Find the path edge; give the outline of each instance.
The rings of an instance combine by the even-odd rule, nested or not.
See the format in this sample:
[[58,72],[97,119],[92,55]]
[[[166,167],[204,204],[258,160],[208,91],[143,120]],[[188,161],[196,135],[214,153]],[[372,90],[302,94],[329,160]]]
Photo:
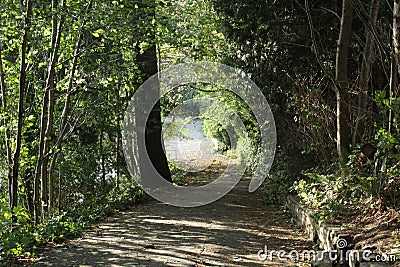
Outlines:
[[[289,212],[299,226],[304,230],[307,235],[309,240],[314,242],[321,250],[328,251],[336,250],[336,243],[339,239],[343,238],[352,240],[354,238],[349,230],[344,227],[339,225],[328,224],[315,220],[314,211],[298,202],[293,195],[280,195],[278,199],[281,205],[286,206]],[[390,265],[382,263],[377,263],[371,262],[365,263],[351,262],[351,261],[346,265],[351,267],[356,266],[375,267],[385,267]],[[335,266],[331,263],[324,262],[322,266]],[[311,266],[320,266],[320,264],[313,262]]]

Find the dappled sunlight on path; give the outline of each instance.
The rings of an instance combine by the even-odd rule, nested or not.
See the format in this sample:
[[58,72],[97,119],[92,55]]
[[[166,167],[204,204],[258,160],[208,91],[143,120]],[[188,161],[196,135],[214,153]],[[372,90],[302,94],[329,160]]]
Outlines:
[[45,257],[33,266],[308,266],[303,263],[294,263],[289,260],[280,262],[260,261],[256,253],[267,245],[269,249],[279,250],[283,249],[288,251],[294,249],[301,250],[310,249],[311,245],[294,225],[290,223],[290,217],[281,207],[262,204],[262,189],[251,194],[247,192],[250,178],[244,178],[234,190],[218,201],[205,206],[194,208],[182,208],[170,206],[154,201],[137,205],[130,210],[97,225],[95,231],[90,232],[84,237],[46,253]]

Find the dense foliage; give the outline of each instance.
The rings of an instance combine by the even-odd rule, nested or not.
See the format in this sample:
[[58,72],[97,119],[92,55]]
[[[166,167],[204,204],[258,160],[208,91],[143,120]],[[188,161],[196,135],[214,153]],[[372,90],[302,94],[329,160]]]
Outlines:
[[[186,0],[98,1],[57,0],[47,1],[28,0],[22,1],[7,0],[0,3],[0,99],[0,258],[31,254],[39,245],[79,234],[87,223],[118,208],[134,203],[143,196],[128,173],[123,157],[121,130],[124,111],[133,93],[150,74],[143,69],[149,53],[157,43],[157,55],[151,55],[161,69],[180,62],[208,60],[223,63],[243,70],[262,90],[274,113],[278,134],[278,148],[272,173],[265,185],[270,191],[268,199],[275,199],[280,193],[295,192],[308,204],[321,210],[321,219],[331,219],[352,209],[400,209],[399,153],[400,115],[398,88],[399,84],[399,2],[347,0],[329,1]],[[210,105],[202,115],[205,135],[218,139],[220,151],[230,153],[232,146],[226,133],[227,107],[241,117],[247,131],[238,136],[237,155],[254,156],[259,142],[259,129],[248,106],[237,96],[209,85],[195,84],[177,88],[161,98],[162,113],[165,117],[178,105],[192,98],[213,97],[226,105]],[[171,164],[171,170],[177,180],[181,179],[182,170]]]
[[[225,61],[246,71],[262,89],[273,110],[278,130],[278,150],[273,174],[266,184],[271,193],[267,198],[274,199],[277,192],[284,193],[292,188],[311,205],[328,210],[328,214],[354,206],[358,208],[390,208],[399,209],[399,193],[400,186],[398,168],[399,159],[398,82],[398,39],[397,2],[363,1],[253,1],[234,1],[214,0],[214,6],[224,17],[224,33],[234,44],[233,52]],[[345,29],[341,23],[345,18],[349,33],[347,57],[340,61],[344,45],[343,41]]]
[[[134,184],[126,169],[121,147],[121,123],[127,103],[142,79],[140,69],[136,62],[136,56],[142,54],[153,40],[150,33],[154,30],[154,20],[151,15],[151,8],[128,1],[34,1],[3,1],[0,5],[1,14],[0,37],[1,74],[0,143],[1,148],[0,173],[1,227],[0,258],[28,253],[41,244],[79,233],[85,224],[110,210],[136,202],[141,197],[141,191]],[[147,19],[138,20],[144,14],[149,14]]]

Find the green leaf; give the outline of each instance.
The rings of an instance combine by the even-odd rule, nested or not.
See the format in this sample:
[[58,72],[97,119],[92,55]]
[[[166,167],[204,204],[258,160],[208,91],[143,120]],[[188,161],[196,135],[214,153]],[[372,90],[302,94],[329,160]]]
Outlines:
[[101,36],[99,35],[104,35],[105,34],[105,30],[103,29],[99,29],[95,31],[92,33],[93,36],[97,38]]

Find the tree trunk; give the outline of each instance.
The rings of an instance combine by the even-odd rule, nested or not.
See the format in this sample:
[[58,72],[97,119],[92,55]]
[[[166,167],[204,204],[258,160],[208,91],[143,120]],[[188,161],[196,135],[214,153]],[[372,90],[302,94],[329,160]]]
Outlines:
[[[101,128],[100,133],[99,148],[101,155],[101,165],[102,181],[102,185],[103,197],[107,196],[106,195],[106,169],[105,164],[106,156],[104,150],[103,144],[104,134],[104,130],[102,129]],[[105,122],[103,121],[102,125],[105,125]]]
[[[10,193],[12,189],[11,184],[12,186],[12,159],[11,138],[10,131],[7,125],[7,120],[6,116],[4,116],[3,123],[6,128],[5,133],[5,137],[6,157],[7,171],[8,181],[9,191]],[[6,88],[5,77],[2,58],[2,48],[0,48],[0,87],[2,100],[1,103],[1,107],[3,108],[3,112],[6,113],[8,108],[7,101]],[[11,196],[10,199],[10,207],[12,203],[11,200]]]
[[350,42],[352,30],[353,8],[352,0],[343,0],[341,21],[336,58],[336,78],[338,85],[336,93],[337,95],[337,151],[341,165],[342,171],[346,172],[346,165],[350,148],[351,136],[349,101],[349,94],[350,84],[348,78],[348,59],[350,47]]
[[[39,144],[37,161],[34,182],[34,220],[37,225],[40,222],[41,208],[40,194],[41,190],[41,174],[42,168],[41,168],[43,160],[43,152],[45,135],[44,126],[46,122],[46,114],[48,107],[47,89],[45,89],[45,94],[43,98],[43,102],[42,107],[40,123],[40,131]],[[42,192],[43,190],[43,184],[42,186]]]
[[117,126],[116,139],[116,151],[115,155],[116,167],[116,176],[115,187],[118,191],[119,187],[119,180],[121,164],[120,159],[122,151],[121,150],[122,145],[121,142],[122,138],[121,137],[121,109],[122,105],[121,104],[120,90],[120,86],[117,86],[117,90],[116,94],[117,100],[116,110],[115,111],[117,115],[116,126]]
[[42,167],[41,169],[43,158],[43,152],[45,135],[44,126],[46,122],[46,113],[48,108],[47,93],[47,89],[45,89],[45,94],[43,98],[43,102],[42,107],[40,123],[40,131],[39,144],[37,161],[34,180],[34,220],[37,225],[40,221],[41,211],[41,206],[40,195],[41,187],[40,183],[41,179],[40,180],[41,175]]
[[[41,116],[39,149],[35,175],[35,192],[34,197],[36,206],[34,215],[36,224],[40,222],[40,213],[44,216],[49,213],[49,192],[48,169],[48,164],[51,136],[53,130],[54,116],[54,108],[55,102],[54,93],[56,86],[55,80],[56,72],[55,68],[58,60],[58,54],[60,43],[62,28],[65,17],[66,16],[62,15],[59,24],[57,20],[57,16],[58,0],[52,0],[52,27],[51,50],[46,82],[45,89],[45,94],[43,100]],[[39,192],[40,190],[41,207],[39,207]],[[65,0],[63,0],[63,9],[65,6]]]
[[[390,107],[392,103],[391,98],[398,98],[398,84],[397,79],[400,72],[400,38],[399,34],[400,26],[400,0],[394,0],[393,9],[393,22],[392,43],[393,49],[391,59],[391,66],[390,87],[390,91],[389,95]],[[391,108],[389,111],[389,125],[388,129],[391,133],[393,126],[394,115],[395,116],[394,112]]]
[[[141,175],[145,175],[145,173],[149,173],[147,169],[140,163],[142,157],[146,157],[148,155],[152,164],[159,174],[167,181],[172,182],[171,173],[168,164],[167,158],[163,149],[162,132],[161,109],[160,101],[158,101],[150,112],[149,117],[146,123],[145,136],[145,148],[139,148],[139,161],[139,167]],[[158,72],[157,57],[157,49],[155,43],[155,37],[152,33],[154,44],[149,47],[143,54],[139,54],[136,59],[137,64],[142,73],[142,79],[145,81]],[[153,8],[150,14],[145,12],[145,18],[148,19],[155,16],[154,10],[154,1],[146,1],[151,3],[146,5],[144,0],[143,2],[145,7],[149,7]],[[159,87],[158,89],[148,93],[151,94],[155,94],[158,98],[160,94]],[[143,142],[138,141],[139,144]]]
[[373,59],[373,54],[375,42],[375,31],[379,8],[380,4],[380,0],[372,0],[370,14],[368,23],[371,25],[366,25],[366,41],[364,49],[364,54],[361,71],[360,78],[360,90],[358,94],[358,106],[356,122],[355,128],[352,141],[353,147],[361,142],[363,138],[365,130],[366,121],[368,117],[368,107],[370,103],[369,98],[370,100],[369,80],[371,73],[371,67]]
[[400,40],[399,36],[400,26],[400,0],[394,0],[393,13],[393,33],[392,38],[393,40],[394,52],[397,68],[398,73],[400,74]]
[[[397,70],[397,66],[395,58],[394,51],[392,51],[391,60],[390,82],[389,87],[389,104],[390,108],[392,104],[392,99],[393,97],[397,97],[397,79],[398,75]],[[388,118],[389,123],[388,128],[388,132],[392,132],[394,120],[394,111],[391,107],[389,110],[389,120]]]
[[[46,182],[42,183],[48,192],[43,191],[42,200],[44,204],[44,211],[49,212],[52,206],[54,191],[54,179],[49,179],[48,174],[48,165],[52,133],[53,133],[54,117],[55,98],[54,93],[56,89],[56,71],[55,67],[59,57],[58,52],[60,45],[61,36],[65,17],[64,15],[61,16],[59,26],[57,22],[58,0],[52,0],[53,12],[52,29],[53,35],[52,42],[53,48],[54,46],[53,52],[47,84],[49,89],[48,92],[48,113],[47,124],[45,132],[45,137],[42,168],[42,180]],[[66,5],[66,0],[63,0],[62,5],[63,10]]]
[[[78,56],[80,52],[81,46],[83,39],[83,31],[87,22],[87,17],[84,17],[80,26],[79,31],[78,37],[75,44],[74,50],[74,54],[70,71],[69,76],[67,91],[66,97],[61,117],[61,121],[60,126],[58,137],[56,142],[53,156],[50,165],[49,176],[49,180],[54,184],[54,170],[56,165],[58,153],[61,151],[63,141],[66,131],[69,114],[70,107],[71,95],[73,87],[73,83],[75,78],[75,74],[78,63]],[[87,5],[85,16],[88,14],[92,6],[93,1],[90,1]],[[51,202],[53,201],[53,196]],[[54,204],[49,204],[52,206]]]
[[11,182],[10,201],[10,206],[12,213],[14,208],[18,205],[18,187],[19,165],[20,156],[22,139],[23,123],[24,117],[24,102],[26,86],[26,70],[27,66],[26,61],[27,52],[29,40],[29,33],[31,24],[32,14],[32,0],[27,0],[26,8],[26,12],[24,26],[24,33],[22,42],[21,53],[20,73],[19,82],[19,94],[18,107],[17,128],[16,143],[13,157],[12,176]]
[[[48,124],[46,128],[46,140],[44,150],[45,156],[43,166],[46,166],[46,178],[47,176],[47,172],[48,156],[50,144],[50,140],[53,129],[54,119],[54,108],[55,104],[54,91],[56,89],[55,76],[55,64],[52,69],[53,73],[50,78],[51,84],[51,89],[49,93],[49,113]],[[53,16],[53,36],[55,36],[54,44],[58,51],[60,44],[61,37],[63,25],[65,21],[65,15],[66,14],[62,13],[59,25],[57,30],[57,23],[56,17],[57,11],[57,0],[53,0],[52,4],[55,9]],[[54,165],[50,164],[48,175],[49,179],[49,191],[48,208],[50,212],[53,209],[54,205],[54,169]],[[62,0],[62,10],[64,11],[66,7],[66,0]],[[58,53],[55,53],[54,61],[53,59],[52,62],[54,65],[58,59]],[[54,32],[55,29],[58,31]]]

